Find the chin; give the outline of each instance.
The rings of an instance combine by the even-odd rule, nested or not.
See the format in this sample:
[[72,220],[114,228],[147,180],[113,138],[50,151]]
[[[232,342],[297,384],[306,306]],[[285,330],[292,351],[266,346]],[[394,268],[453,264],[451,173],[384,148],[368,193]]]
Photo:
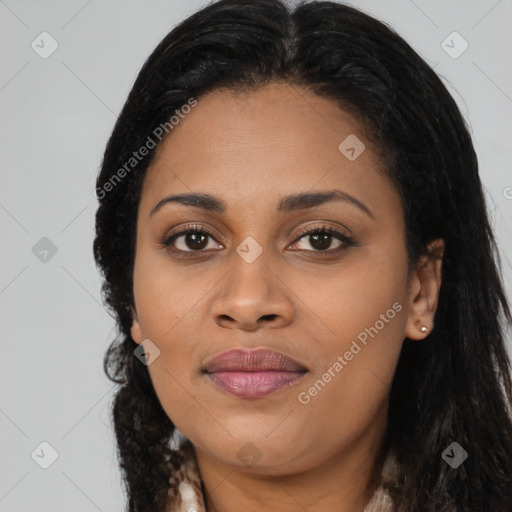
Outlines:
[[[279,423],[274,421],[271,428],[262,433],[246,428],[237,428],[226,431],[219,427],[222,433],[217,429],[209,434],[208,439],[199,434],[197,444],[191,439],[192,443],[202,450],[223,463],[255,473],[276,475],[305,470],[315,465],[313,458],[319,457],[317,451],[311,447],[307,448],[304,443],[304,437],[289,431],[276,432],[276,425]],[[315,455],[308,461],[307,452]]]

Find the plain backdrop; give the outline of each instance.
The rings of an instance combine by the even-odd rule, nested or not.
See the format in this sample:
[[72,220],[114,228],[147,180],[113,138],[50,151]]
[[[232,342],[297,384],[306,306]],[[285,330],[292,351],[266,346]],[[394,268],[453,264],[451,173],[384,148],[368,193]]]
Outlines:
[[[118,114],[145,59],[174,25],[207,3],[197,0],[82,0],[54,1],[0,0],[0,46],[1,168],[0,210],[1,240],[0,296],[2,355],[0,359],[0,461],[0,512],[122,511],[125,503],[115,452],[115,443],[108,410],[114,387],[103,374],[102,357],[114,334],[114,322],[104,308],[100,296],[101,281],[92,256],[96,200],[93,191],[104,148]],[[500,247],[507,294],[511,297],[512,146],[512,47],[510,39],[512,8],[511,0],[396,0],[392,1],[360,0],[351,3],[391,25],[434,67],[456,99],[472,130],[492,220]]]

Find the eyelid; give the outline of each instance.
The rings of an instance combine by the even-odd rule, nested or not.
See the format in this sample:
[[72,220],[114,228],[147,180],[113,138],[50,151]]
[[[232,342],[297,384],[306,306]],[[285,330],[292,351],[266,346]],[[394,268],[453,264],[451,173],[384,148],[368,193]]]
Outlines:
[[190,232],[198,232],[203,233],[216,240],[217,241],[222,240],[218,243],[226,243],[223,241],[223,237],[212,228],[206,227],[202,224],[198,223],[189,223],[191,224],[186,224],[174,229],[169,232],[163,237],[162,241],[168,240],[174,237],[186,234]]
[[348,230],[344,229],[340,226],[333,226],[326,223],[329,221],[324,221],[324,223],[318,222],[315,224],[309,225],[302,228],[299,231],[295,236],[295,241],[300,238],[304,235],[312,232],[323,231],[327,232],[334,231],[339,234],[346,238],[351,238],[352,236]]

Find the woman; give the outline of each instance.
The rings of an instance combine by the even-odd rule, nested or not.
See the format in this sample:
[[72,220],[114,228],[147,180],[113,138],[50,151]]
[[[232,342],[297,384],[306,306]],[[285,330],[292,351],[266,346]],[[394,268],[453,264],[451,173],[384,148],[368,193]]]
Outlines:
[[95,259],[104,277],[103,296],[115,315],[119,332],[105,357],[106,374],[120,385],[114,401],[113,416],[130,511],[332,510],[341,511],[509,511],[512,495],[512,389],[503,329],[512,319],[500,278],[498,253],[487,215],[473,144],[457,106],[434,72],[400,37],[385,25],[351,7],[329,2],[305,3],[292,10],[279,0],[225,0],[209,5],[181,23],[164,38],[141,69],[108,143],[96,190],[100,203],[96,218]]

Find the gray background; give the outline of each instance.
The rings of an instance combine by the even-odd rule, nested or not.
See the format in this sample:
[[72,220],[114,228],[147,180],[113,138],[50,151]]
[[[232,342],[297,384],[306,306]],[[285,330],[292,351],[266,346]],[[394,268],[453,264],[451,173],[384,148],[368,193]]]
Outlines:
[[[108,410],[114,385],[103,375],[102,356],[114,334],[114,322],[100,303],[100,279],[92,257],[94,218],[97,202],[92,191],[105,144],[140,67],[156,45],[175,24],[206,3],[198,0],[107,1],[93,0],[54,1],[0,0],[1,69],[0,78],[2,186],[0,190],[1,253],[0,282],[1,334],[4,354],[0,361],[1,389],[0,512],[35,511],[122,511],[124,501]],[[512,175],[510,171],[512,130],[511,0],[414,0],[359,0],[351,3],[393,26],[445,80],[470,125],[480,162],[482,176],[503,260],[505,286],[511,298],[511,264]],[[46,30],[57,41],[58,49],[44,60],[31,46],[34,40],[39,52],[51,50],[50,38],[39,35]],[[470,46],[457,59],[450,56],[463,50],[463,40],[446,37],[456,30]],[[48,442],[59,455],[50,467],[43,469],[39,465],[51,462],[51,449],[41,443]]]

